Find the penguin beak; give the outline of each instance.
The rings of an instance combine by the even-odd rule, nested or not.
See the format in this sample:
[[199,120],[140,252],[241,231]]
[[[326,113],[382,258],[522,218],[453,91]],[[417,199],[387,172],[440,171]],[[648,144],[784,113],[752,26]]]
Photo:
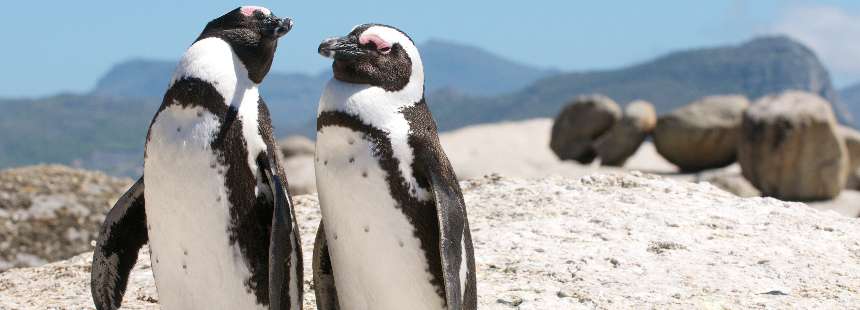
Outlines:
[[365,54],[366,52],[360,48],[357,37],[353,36],[345,36],[347,37],[330,38],[323,41],[318,48],[318,53],[323,56],[328,58],[332,58],[336,60],[351,60]]
[[278,19],[276,18],[271,27],[272,35],[276,38],[282,37],[288,33],[293,27],[293,23],[292,19],[288,18]]

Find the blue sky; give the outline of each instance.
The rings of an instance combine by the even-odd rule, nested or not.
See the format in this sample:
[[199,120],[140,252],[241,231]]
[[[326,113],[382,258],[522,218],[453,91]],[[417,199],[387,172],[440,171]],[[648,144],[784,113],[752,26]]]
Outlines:
[[42,96],[64,91],[84,92],[93,87],[98,78],[115,63],[132,58],[177,59],[209,20],[243,4],[268,6],[276,15],[293,17],[296,22],[293,32],[281,41],[273,70],[285,72],[319,72],[329,64],[315,53],[318,43],[325,37],[345,34],[355,23],[374,22],[392,24],[406,31],[419,42],[436,38],[471,44],[521,62],[567,70],[585,70],[613,68],[647,60],[672,50],[742,42],[756,35],[768,33],[788,33],[811,45],[830,68],[839,86],[860,81],[860,1],[778,1],[774,0],[726,1],[521,1],[516,2],[435,0],[422,2],[394,1],[258,1],[250,3],[217,0],[213,1],[43,1],[37,0],[6,7],[6,13],[0,21],[4,43],[0,49],[0,97],[23,97]]

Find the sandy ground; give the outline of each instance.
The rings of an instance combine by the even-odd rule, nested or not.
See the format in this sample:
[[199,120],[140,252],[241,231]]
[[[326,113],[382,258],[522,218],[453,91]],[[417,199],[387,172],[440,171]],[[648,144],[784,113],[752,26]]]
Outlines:
[[[725,182],[714,182],[719,186],[742,196],[750,195],[732,188],[748,189],[756,197],[759,193],[741,176],[740,166],[735,164],[725,168],[712,170],[696,174],[680,174],[675,166],[659,155],[651,142],[646,141],[623,167],[613,167],[601,166],[599,162],[584,165],[571,161],[560,161],[552,152],[549,147],[550,132],[553,120],[546,118],[528,120],[476,125],[440,134],[440,140],[460,180],[474,179],[493,174],[519,178],[540,178],[553,176],[576,177],[601,172],[621,172],[631,170],[660,174],[671,178],[692,182],[713,182],[712,178],[718,177],[722,180],[729,180],[731,187],[724,186]],[[316,193],[312,156],[298,156],[286,159],[285,164],[292,192],[297,194]],[[846,190],[836,200],[810,203],[813,207],[825,210],[834,210],[848,217],[860,217],[860,191]]]
[[[458,178],[462,180],[474,179],[493,174],[522,178],[538,178],[550,176],[559,176],[576,177],[591,173],[623,171],[625,169],[610,167],[601,167],[598,162],[588,165],[583,165],[569,161],[560,161],[552,152],[549,147],[550,130],[552,125],[552,119],[543,118],[530,120],[477,125],[439,134],[444,149],[457,173]],[[285,160],[285,166],[292,191],[301,194],[316,192],[312,156],[296,156]],[[645,142],[623,168],[658,173],[673,173],[678,169],[660,156],[651,142]]]
[[[585,166],[572,161],[560,161],[549,148],[549,138],[553,120],[546,118],[521,121],[478,125],[440,134],[440,140],[460,179],[465,180],[478,178],[495,173],[509,177],[528,178],[540,178],[553,176],[576,177],[599,172],[619,172],[630,170],[660,174],[670,178],[691,182],[711,182],[722,188],[743,196],[750,196],[743,192],[734,189],[739,188],[758,196],[757,190],[742,177],[740,166],[736,164],[727,167],[694,174],[679,174],[677,167],[662,157],[651,142],[645,141],[637,152],[627,161],[623,168],[602,166],[597,162]],[[845,190],[836,199],[828,201],[810,202],[809,205],[819,210],[832,210],[849,217],[860,217],[860,191]],[[732,186],[726,187],[724,182],[715,182],[714,177],[718,181],[729,180]]]
[[[575,177],[599,171],[620,171],[620,168],[602,167],[596,162],[590,165],[583,165],[570,161],[560,161],[549,147],[552,119],[533,119],[533,120],[477,125],[441,134],[440,140],[460,179],[471,179],[494,173],[512,177],[529,178],[539,178],[553,175]],[[651,143],[646,142],[628,162],[623,168],[651,172],[669,173],[674,172],[678,169],[659,155]]]
[[[476,249],[480,308],[485,309],[634,309],[648,308],[691,309],[781,308],[840,309],[860,306],[860,221],[813,209],[799,203],[789,203],[767,198],[740,198],[708,184],[697,184],[637,173],[589,175],[581,178],[556,177],[532,180],[492,177],[463,182]],[[14,269],[0,274],[0,309],[91,308],[88,282],[90,257],[88,252],[70,260],[33,268]],[[313,294],[309,288],[312,239],[319,217],[315,195],[296,196],[305,252],[306,309],[313,309]],[[133,274],[124,308],[131,309],[158,308],[147,254],[143,254]]]

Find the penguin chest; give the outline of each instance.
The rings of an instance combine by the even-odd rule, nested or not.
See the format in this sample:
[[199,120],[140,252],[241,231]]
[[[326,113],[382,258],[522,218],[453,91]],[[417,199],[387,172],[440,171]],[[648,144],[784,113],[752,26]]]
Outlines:
[[159,113],[151,127],[147,144],[144,171],[146,209],[152,262],[160,303],[164,309],[248,309],[265,308],[257,304],[255,296],[245,284],[251,275],[236,243],[230,241],[231,218],[225,172],[228,168],[219,161],[219,152],[212,149],[211,143],[221,126],[220,119],[202,107],[169,106]]
[[374,144],[366,134],[343,127],[331,126],[319,129],[317,137],[317,156],[315,163],[319,197],[341,309],[444,309],[444,301],[433,284],[430,268],[441,268],[429,265],[419,237],[417,229],[400,208],[420,207],[399,205],[390,190],[388,173],[379,159],[380,146]]

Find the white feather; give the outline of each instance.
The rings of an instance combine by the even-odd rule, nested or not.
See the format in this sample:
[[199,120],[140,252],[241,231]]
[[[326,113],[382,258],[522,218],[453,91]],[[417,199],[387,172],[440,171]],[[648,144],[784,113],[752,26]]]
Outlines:
[[[230,207],[224,174],[228,168],[218,161],[219,155],[210,145],[221,125],[218,117],[201,107],[184,108],[176,102],[159,113],[151,128],[144,168],[146,209],[150,231],[153,265],[161,305],[165,309],[251,309],[264,308],[256,303],[256,298],[244,285],[251,274],[238,247],[229,241]],[[224,104],[238,110],[238,117],[242,122],[242,132],[248,151],[248,164],[256,176],[257,172],[256,156],[267,148],[258,129],[258,110],[259,94],[257,85],[249,79],[247,70],[226,42],[218,38],[207,38],[194,43],[184,55],[171,81],[170,87],[183,78],[198,78],[211,84],[225,100]],[[297,292],[295,271],[291,270],[290,292]]]
[[418,50],[414,43],[405,35],[399,31],[388,27],[380,26],[371,26],[360,35],[375,35],[391,44],[399,43],[406,52],[410,59],[411,63],[411,73],[409,82],[402,90],[391,93],[395,96],[407,102],[417,102],[423,98],[424,86],[424,70],[422,61]]
[[[374,153],[377,147],[362,133],[339,127],[324,127],[317,133],[317,159],[315,163],[319,196],[341,307],[345,309],[444,309],[445,302],[431,283],[433,278],[420,241],[413,233],[415,228],[398,208],[389,191],[386,175]],[[414,150],[408,145],[409,125],[401,110],[413,106],[423,98],[424,78],[423,65],[417,49],[411,40],[399,31],[381,26],[371,26],[360,35],[375,35],[392,44],[399,43],[406,51],[412,63],[412,71],[409,82],[401,91],[390,92],[375,86],[346,83],[333,79],[328,82],[321,97],[318,112],[339,111],[354,115],[364,122],[387,133],[390,140],[394,156],[399,162],[399,168],[407,183],[409,194],[423,202],[431,199],[430,193],[419,186],[413,175]]]
[[390,139],[394,155],[399,161],[399,167],[403,174],[410,190],[415,189],[414,196],[421,200],[430,199],[429,192],[419,186],[412,173],[412,163],[414,159],[414,153],[408,142],[410,127],[401,110],[414,105],[415,101],[404,100],[399,92],[388,92],[381,88],[367,85],[347,83],[333,79],[328,82],[321,98],[319,107],[320,112],[329,111],[339,111],[348,113],[356,116],[364,122],[377,128],[387,133]]
[[468,267],[466,247],[466,240],[464,235],[461,240],[461,258],[459,270],[461,297],[463,298],[465,297],[465,293],[467,281]]
[[220,125],[217,117],[199,107],[186,109],[179,106],[171,106],[162,111],[152,125],[144,172],[147,221],[150,226],[149,242],[160,303],[163,309],[250,309],[263,308],[256,304],[256,298],[245,289],[244,282],[251,274],[242,259],[238,248],[230,243],[227,232],[230,222],[228,192],[224,185],[224,175],[218,172],[228,169],[218,163],[216,153],[210,148],[210,142]]
[[266,150],[266,145],[258,129],[258,108],[259,96],[258,85],[249,79],[247,69],[226,41],[215,37],[210,37],[194,43],[183,56],[169,86],[171,86],[183,78],[197,78],[210,83],[224,99],[226,104],[231,107],[239,110],[238,118],[242,120],[243,128],[243,135],[247,144],[248,154],[248,163],[251,170],[258,177],[256,159],[256,155]]
[[[303,301],[303,295],[300,291],[302,283],[298,283],[298,277],[297,272],[302,272],[295,268],[290,268],[289,274],[290,278],[289,286],[290,298],[291,309],[300,309],[299,306]],[[298,250],[301,245],[298,241],[296,236],[294,234],[291,238],[292,247],[290,259],[290,266],[298,266],[298,258],[301,257]]]
[[339,127],[325,127],[318,133],[317,140],[318,159],[315,163],[321,210],[337,285],[339,301],[342,309],[444,309],[444,301],[431,283],[432,277],[420,240],[414,236],[414,228],[404,214],[397,207],[388,190],[385,172],[371,152],[375,147],[362,133]]
[[418,187],[417,182],[412,175],[413,149],[408,145],[409,125],[401,111],[405,108],[412,106],[423,98],[424,84],[424,72],[420,54],[412,41],[401,32],[391,28],[379,26],[371,26],[360,35],[375,35],[392,44],[399,43],[407,53],[411,62],[411,75],[408,84],[400,91],[391,92],[379,87],[363,84],[346,83],[333,79],[328,82],[320,99],[319,112],[330,111],[340,111],[355,115],[365,122],[388,133],[391,140],[394,156],[400,160],[400,169],[406,177],[409,188],[416,191],[415,196],[421,200],[430,199],[429,194],[425,189]]

